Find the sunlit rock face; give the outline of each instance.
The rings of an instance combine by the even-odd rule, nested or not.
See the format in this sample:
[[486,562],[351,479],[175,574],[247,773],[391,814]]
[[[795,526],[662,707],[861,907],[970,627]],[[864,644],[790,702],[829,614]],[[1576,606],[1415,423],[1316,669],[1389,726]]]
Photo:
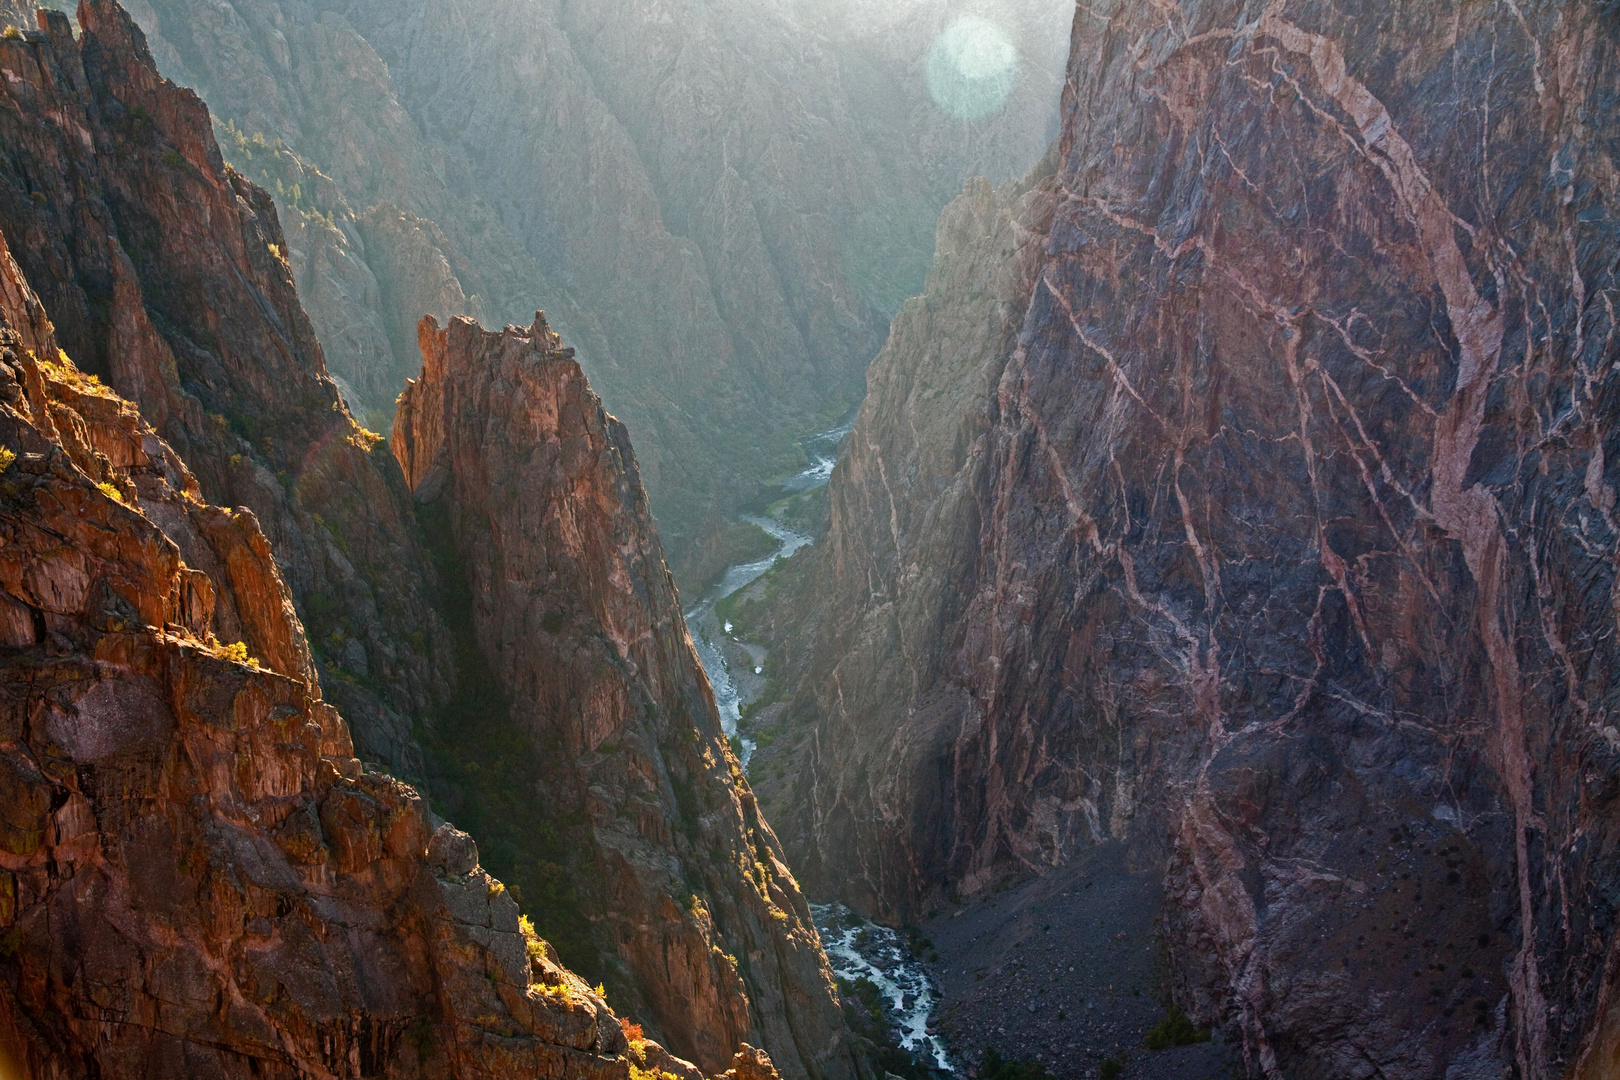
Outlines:
[[[345,720],[322,695],[289,594],[252,512],[210,505],[186,465],[126,400],[72,364],[41,305],[0,236],[0,797],[0,921],[7,945],[0,967],[0,1065],[7,1075],[59,1080],[99,1077],[374,1077],[407,1080],[556,1076],[625,1080],[633,1069],[697,1080],[704,1074],[623,1025],[602,999],[523,926],[513,896],[481,867],[473,840],[433,817],[411,787],[361,766]],[[86,52],[117,41],[119,11],[86,5]],[[727,1080],[772,1080],[769,1058],[747,1046],[733,1046]]]
[[530,328],[491,333],[462,318],[441,329],[431,317],[421,323],[423,371],[401,398],[392,444],[410,486],[429,512],[444,515],[468,587],[470,628],[505,694],[516,752],[534,757],[538,781],[523,804],[544,802],[551,821],[579,821],[571,837],[579,898],[607,951],[616,954],[629,1007],[678,1052],[718,1072],[742,1042],[766,1046],[786,1077],[843,1079],[855,1075],[827,963],[803,897],[726,743],[712,694],[689,639],[623,425],[606,414],[573,357],[541,317]]
[[[876,19],[887,5],[654,2],[425,4],[414,0],[369,0],[332,6],[288,0],[139,0],[133,7],[166,74],[199,90],[216,114],[269,141],[271,149],[225,146],[230,161],[257,179],[277,139],[332,186],[300,184],[299,214],[278,194],[296,248],[290,259],[334,368],[370,407],[386,408],[414,366],[414,323],[424,313],[521,324],[542,307],[639,445],[648,488],[680,581],[695,588],[731,562],[726,519],[770,480],[792,475],[804,462],[794,439],[837,422],[859,398],[862,374],[900,303],[921,288],[938,211],[969,175],[1019,176],[1039,157],[1054,134],[1070,6],[1056,0],[981,8],[971,33],[935,68],[952,94],[973,96],[974,120],[959,119],[928,96],[930,46],[950,24],[944,4],[913,5]],[[425,223],[409,235],[369,224],[379,204]],[[447,267],[457,289],[416,289],[417,275]]]
[[[390,448],[346,412],[295,291],[276,209],[265,191],[223,165],[206,107],[157,73],[140,30],[116,3],[85,0],[76,39],[66,15],[45,12],[34,35],[0,42],[0,552],[0,929],[0,1071],[20,1052],[25,1076],[627,1077],[631,1065],[698,1080],[698,1068],[629,1041],[605,1003],[519,924],[520,909],[541,922],[563,903],[549,895],[527,900],[483,871],[475,841],[439,823],[401,774],[438,779],[417,742],[435,736],[465,752],[472,719],[493,719],[501,747],[544,751],[547,781],[500,808],[521,835],[549,830],[561,808],[600,838],[551,879],[558,897],[589,896],[605,950],[630,956],[613,997],[719,1072],[769,1080],[772,1066],[743,1042],[781,1056],[786,1076],[840,1079],[853,1073],[821,948],[773,839],[726,756],[708,690],[691,652],[622,426],[609,419],[571,361],[521,399],[503,382],[481,384],[499,407],[554,407],[554,427],[511,425],[478,465],[516,479],[553,531],[502,550],[501,577],[525,580],[486,615],[510,631],[538,616],[545,642],[519,659],[495,649],[482,664],[532,681],[506,685],[531,711],[474,718],[473,707],[500,686],[468,659],[456,574],[436,574],[412,493]],[[460,409],[435,430],[454,436],[478,414]],[[402,213],[372,226],[432,234]],[[481,858],[519,868],[494,844]],[[623,757],[602,753],[619,725]],[[484,529],[514,523],[485,507]],[[485,809],[482,787],[458,805]]]
[[0,39],[0,66],[13,74],[0,88],[0,137],[8,151],[0,161],[0,223],[69,356],[137,404],[146,420],[183,456],[209,502],[252,509],[317,643],[314,658],[354,728],[361,755],[412,778],[422,771],[411,728],[448,689],[448,665],[404,491],[388,451],[353,422],[325,369],[321,348],[295,290],[277,210],[266,193],[224,167],[207,110],[195,94],[160,78],[140,30],[117,5],[97,3],[80,9],[81,38],[75,40],[67,16],[55,12],[30,39]]
[[[946,885],[968,895],[1112,837],[1165,877],[1164,923],[1179,1002],[1241,1043],[1251,1072],[1272,1076],[1605,1076],[1617,1069],[1614,1001],[1616,700],[1616,265],[1616,44],[1612,14],[1583,3],[1473,7],[1188,2],[1087,4],[1077,15],[1056,174],[1045,184],[971,193],[946,216],[930,291],[898,320],[831,491],[833,527],[797,597],[804,662],[797,707],[815,725],[798,776],[772,807],[811,889],[898,919],[927,908]],[[981,355],[962,356],[950,313],[979,313]]]

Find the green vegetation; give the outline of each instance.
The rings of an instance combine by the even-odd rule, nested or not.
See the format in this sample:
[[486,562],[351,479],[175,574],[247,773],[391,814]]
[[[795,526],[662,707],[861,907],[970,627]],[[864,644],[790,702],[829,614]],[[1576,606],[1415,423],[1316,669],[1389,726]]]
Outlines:
[[9,469],[16,459],[17,454],[8,448],[0,447],[0,474]]
[[57,382],[65,384],[82,393],[113,399],[117,395],[102,383],[98,376],[79,370],[64,351],[59,349],[55,359],[40,357],[40,366],[45,375]]
[[587,978],[600,979],[608,974],[582,909],[579,884],[594,876],[594,868],[578,854],[591,849],[581,835],[586,826],[583,814],[549,796],[554,789],[541,767],[542,757],[557,752],[557,747],[543,747],[512,723],[509,703],[478,647],[473,627],[473,600],[465,562],[456,544],[443,501],[420,508],[419,516],[426,548],[438,573],[441,591],[439,609],[449,629],[457,674],[456,690],[439,710],[432,727],[417,731],[430,765],[429,792],[440,811],[477,840],[483,865],[508,886],[534,933],[551,943],[567,967]]
[[1003,1058],[993,1046],[986,1049],[980,1064],[978,1074],[979,1080],[1053,1080],[1050,1073],[1039,1063],[1021,1061]]
[[0,31],[0,36],[7,40],[23,40],[23,34],[20,28],[14,25],[6,25],[3,31]]
[[283,218],[295,213],[307,224],[336,228],[336,218],[333,210],[320,207],[309,190],[305,166],[280,138],[268,141],[261,132],[248,136],[231,119],[220,125],[216,118],[216,136],[228,167],[240,175],[252,180],[272,194]]
[[1177,1007],[1172,1004],[1165,1018],[1146,1034],[1144,1044],[1148,1049],[1156,1051],[1208,1042],[1211,1037],[1210,1032],[1197,1029],[1190,1019]]
[[370,406],[366,409],[363,418],[356,418],[363,428],[375,432],[382,433],[378,438],[387,439],[387,433],[393,431],[394,411],[391,407]]
[[823,486],[789,497],[771,507],[771,515],[788,527],[819,540],[829,529],[828,486]]
[[1124,1062],[1116,1057],[1109,1057],[1100,1062],[1099,1073],[1100,1080],[1118,1080],[1123,1071]]
[[109,482],[104,481],[97,484],[98,489],[105,495],[121,504],[126,502],[124,495],[118,488]]
[[121,133],[127,142],[144,142],[155,130],[155,122],[151,114],[144,106],[136,105],[129,109],[124,115],[120,123]]

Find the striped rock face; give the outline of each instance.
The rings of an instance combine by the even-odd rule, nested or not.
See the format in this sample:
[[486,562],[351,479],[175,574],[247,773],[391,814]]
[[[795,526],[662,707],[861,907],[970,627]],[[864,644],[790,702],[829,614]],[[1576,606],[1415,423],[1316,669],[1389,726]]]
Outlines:
[[831,492],[833,528],[778,634],[800,667],[798,707],[817,732],[770,807],[810,888],[894,917],[926,910],[948,887],[968,896],[1112,840],[1164,877],[1164,919],[1179,1002],[1240,1041],[1257,1075],[1599,1077],[1614,1068],[1616,695],[1616,232],[1616,16],[1602,4],[1465,5],[1184,2],[1083,4],[1076,17],[1062,134],[1052,166],[1019,187],[971,192],[946,216],[930,292],[900,315]]

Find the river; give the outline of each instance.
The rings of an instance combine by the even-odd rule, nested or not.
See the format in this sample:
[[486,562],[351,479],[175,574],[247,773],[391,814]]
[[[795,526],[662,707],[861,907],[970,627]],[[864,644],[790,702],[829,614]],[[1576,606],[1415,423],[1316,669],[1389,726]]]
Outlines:
[[[894,1023],[897,1044],[942,1073],[956,1072],[942,1041],[926,1029],[938,999],[937,988],[896,931],[865,920],[841,904],[813,905],[813,917],[835,975],[853,985],[864,978],[876,986]],[[742,515],[742,519],[760,527],[777,542],[778,548],[766,558],[729,567],[711,590],[686,613],[686,621],[716,697],[725,734],[737,742],[742,767],[746,770],[755,747],[752,740],[738,736],[741,714],[761,688],[765,650],[734,638],[732,625],[716,617],[715,604],[758,580],[779,561],[814,543],[814,539],[767,515]],[[784,498],[824,487],[831,478],[844,439],[853,428],[853,418],[846,424],[800,440],[812,464],[783,484]],[[736,661],[746,654],[753,670],[734,673],[726,652]]]
[[814,920],[835,975],[853,984],[864,978],[876,986],[894,1022],[898,1044],[924,1062],[946,1073],[956,1073],[943,1040],[926,1030],[939,999],[938,990],[922,965],[916,960],[898,932],[863,919],[842,904],[811,905]]
[[[733,628],[714,617],[715,605],[761,577],[779,561],[814,543],[813,538],[795,530],[771,515],[743,514],[741,519],[759,527],[776,541],[778,549],[762,559],[729,567],[711,590],[684,614],[698,654],[711,682],[727,738],[737,738],[742,709],[751,701],[734,676],[720,635],[730,636]],[[800,441],[811,464],[781,485],[787,497],[824,487],[831,478],[843,440],[853,428],[853,418],[844,425],[808,436]],[[752,657],[755,677],[763,673],[764,649],[732,641]],[[746,770],[755,745],[745,738],[738,740],[741,763]]]

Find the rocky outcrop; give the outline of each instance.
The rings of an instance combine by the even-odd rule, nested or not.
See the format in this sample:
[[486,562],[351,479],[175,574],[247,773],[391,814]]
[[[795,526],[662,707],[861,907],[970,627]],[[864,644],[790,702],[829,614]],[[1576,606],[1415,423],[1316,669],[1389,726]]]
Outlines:
[[334,181],[279,141],[246,134],[232,122],[221,124],[216,116],[215,133],[228,166],[273,194],[286,241],[285,253],[303,305],[319,335],[328,369],[353,413],[367,422],[383,410],[409,374],[396,360],[395,328],[384,315],[393,311],[370,263],[375,252],[362,236],[361,222]]
[[[694,1080],[702,1074],[626,1026],[522,921],[512,896],[482,869],[472,839],[433,818],[410,787],[362,768],[341,715],[321,698],[290,598],[251,512],[210,506],[178,457],[126,402],[72,364],[0,239],[0,804],[0,926],[0,1056],[8,1070],[39,1079],[126,1076],[481,1078],[560,1075],[623,1080],[655,1070]],[[742,1045],[726,1077],[774,1077],[768,1056]],[[248,640],[222,644],[226,624]]]
[[[896,918],[925,909],[945,888],[978,894],[1009,875],[1042,871],[1111,836],[1162,875],[1177,1001],[1239,1042],[1254,1075],[1597,1077],[1615,1069],[1615,1008],[1615,566],[1616,151],[1613,13],[1580,2],[1463,9],[1185,1],[1089,4],[1077,16],[1056,173],[1049,192],[975,228],[986,257],[1017,270],[960,272],[947,252],[924,300],[901,318],[832,488],[833,528],[796,596],[819,626],[803,651],[796,715],[811,726],[806,766],[771,807],[810,886]],[[920,320],[985,304],[979,289],[999,290],[1019,312],[1016,333],[960,359]],[[940,389],[966,372],[982,390],[970,400]],[[960,221],[988,202],[980,190],[953,213]]]
[[252,509],[309,626],[329,692],[354,723],[363,755],[409,777],[422,771],[411,728],[448,689],[446,657],[405,492],[388,452],[352,421],[325,369],[319,344],[299,303],[287,262],[287,243],[270,197],[223,165],[207,111],[195,95],[160,79],[138,29],[116,5],[98,0],[79,9],[82,39],[74,40],[66,16],[42,12],[40,33],[0,42],[0,129],[9,152],[0,164],[0,221],[70,356],[134,403],[194,472],[206,500]]
[[20,31],[24,28],[32,28],[34,24],[33,11],[32,5],[16,3],[15,0],[6,0],[0,7],[0,28],[13,27]]
[[[611,991],[677,1052],[717,1072],[741,1041],[767,1046],[786,1077],[853,1076],[830,974],[804,899],[722,733],[713,696],[689,639],[624,427],[605,413],[575,360],[544,321],[492,334],[461,318],[442,330],[431,316],[421,323],[422,374],[400,398],[392,446],[426,517],[444,521],[445,574],[463,578],[465,631],[502,690],[500,727],[520,734],[503,752],[533,762],[516,794],[501,792],[493,774],[469,800],[509,798],[502,806],[526,822],[515,865],[532,869],[546,857],[537,837],[550,829],[566,830],[578,906],[589,915],[595,947],[608,956]],[[544,878],[527,869],[515,875],[527,894],[547,888]]]

